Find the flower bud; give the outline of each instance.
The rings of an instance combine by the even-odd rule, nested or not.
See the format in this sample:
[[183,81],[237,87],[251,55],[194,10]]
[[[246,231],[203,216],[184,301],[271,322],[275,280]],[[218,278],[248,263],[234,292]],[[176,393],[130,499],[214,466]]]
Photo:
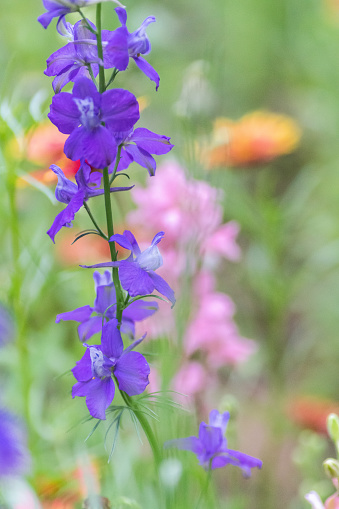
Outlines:
[[323,466],[326,474],[329,478],[333,479],[335,478],[339,478],[339,461],[332,458],[328,458],[323,462]]
[[327,420],[327,430],[330,437],[335,443],[339,442],[339,419],[338,415],[332,413],[328,415]]

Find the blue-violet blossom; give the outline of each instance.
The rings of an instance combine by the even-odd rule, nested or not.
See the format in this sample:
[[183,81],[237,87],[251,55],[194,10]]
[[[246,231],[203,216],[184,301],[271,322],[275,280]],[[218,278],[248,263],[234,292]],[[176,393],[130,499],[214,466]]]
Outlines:
[[113,162],[117,151],[117,147],[114,135],[115,132],[130,130],[139,118],[139,105],[134,95],[127,90],[119,89],[108,90],[102,94],[98,92],[94,83],[86,77],[80,77],[75,82],[72,94],[63,92],[57,94],[53,97],[48,116],[53,124],[57,126],[60,132],[70,135],[65,143],[64,152],[70,160],[86,159],[89,164],[96,168],[104,168]]
[[11,475],[20,475],[26,473],[30,466],[31,461],[27,446],[26,434],[22,422],[14,415],[5,409],[1,408],[0,411],[0,477]]
[[192,451],[197,457],[201,466],[205,468],[206,470],[220,468],[229,464],[240,467],[245,477],[250,477],[251,473],[251,468],[262,468],[262,461],[258,459],[248,455],[228,448],[226,439],[224,436],[229,418],[229,412],[225,412],[221,414],[216,410],[211,410],[209,417],[209,425],[202,421],[199,428],[199,437],[193,436],[172,440],[165,443],[165,447],[175,447],[179,449]]
[[115,392],[115,384],[111,375],[118,381],[119,389],[131,396],[141,394],[149,383],[148,377],[150,372],[149,366],[143,355],[132,350],[141,342],[143,338],[137,340],[124,350],[117,319],[112,319],[103,326],[101,344],[92,346],[85,344],[86,352],[82,358],[71,371],[78,382],[72,387],[72,396],[86,397],[86,404],[92,417],[105,420],[106,416],[105,411],[113,400]]
[[158,89],[160,80],[159,76],[152,66],[141,56],[150,53],[151,49],[151,45],[145,30],[149,24],[156,21],[155,16],[150,16],[145,19],[140,27],[135,31],[131,33],[128,30],[126,26],[127,18],[127,14],[125,9],[119,7],[115,9],[122,27],[116,31],[115,37],[108,44],[107,49],[107,53],[111,53],[111,60],[115,67],[122,71],[127,69],[130,57],[132,58],[141,71],[150,79],[156,83],[156,90]]
[[43,0],[43,4],[47,12],[46,12],[38,17],[38,20],[45,29],[47,28],[54,17],[58,17],[58,26],[66,14],[77,11],[81,8],[91,5],[100,3],[104,1],[112,1],[117,4],[123,8],[122,4],[117,0]]
[[[101,331],[103,322],[103,315],[108,320],[115,318],[116,312],[116,294],[111,272],[107,271],[102,275],[96,271],[93,276],[95,282],[96,298],[93,307],[87,305],[68,312],[57,315],[56,320],[56,324],[63,320],[73,320],[79,322],[78,333],[81,341],[86,341],[96,333]],[[145,301],[141,299],[131,303],[128,307],[123,310],[120,331],[126,334],[133,338],[135,334],[135,322],[140,321],[154,314],[158,309],[158,304],[154,301]]]
[[[170,143],[170,138],[166,136],[154,133],[145,128],[138,128],[132,131],[125,133],[116,133],[116,141],[118,145],[122,145],[121,156],[118,166],[117,171],[124,171],[134,161],[148,170],[150,176],[154,176],[156,169],[156,162],[151,154],[160,155],[168,153],[175,146]],[[110,170],[113,169],[111,164]]]
[[[56,235],[63,226],[71,227],[76,213],[89,198],[103,194],[104,190],[99,188],[102,176],[100,172],[91,172],[91,168],[86,162],[82,162],[80,167],[76,174],[76,184],[68,179],[57,165],[51,165],[50,169],[58,176],[58,183],[56,187],[55,194],[58,201],[68,205],[56,216],[51,228],[47,232],[53,242]],[[111,192],[130,190],[133,186],[128,187],[110,188]]]
[[128,292],[131,297],[150,294],[155,290],[164,295],[174,306],[175,302],[174,292],[165,280],[154,271],[163,265],[162,257],[157,245],[164,236],[164,232],[160,232],[156,234],[152,241],[151,246],[142,252],[134,236],[129,230],[125,230],[122,235],[118,234],[113,235],[109,240],[110,242],[114,241],[122,247],[131,251],[131,255],[125,260],[114,262],[106,262],[90,266],[81,266],[86,268],[119,267],[119,276],[122,287]]

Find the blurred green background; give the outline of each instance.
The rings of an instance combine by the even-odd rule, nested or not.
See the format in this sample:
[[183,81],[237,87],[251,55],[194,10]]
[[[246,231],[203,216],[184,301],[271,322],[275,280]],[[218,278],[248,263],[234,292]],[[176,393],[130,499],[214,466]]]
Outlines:
[[[237,322],[242,334],[257,341],[260,349],[253,359],[227,378],[216,400],[231,392],[238,401],[239,443],[259,442],[257,454],[264,460],[264,470],[246,483],[238,476],[234,487],[226,471],[216,473],[221,506],[231,509],[254,508],[299,509],[309,507],[302,497],[308,490],[317,488],[323,497],[332,491],[322,472],[320,462],[333,452],[323,435],[304,431],[311,423],[299,423],[287,409],[299,398],[311,396],[338,404],[339,312],[339,3],[334,0],[241,0],[132,2],[128,0],[128,27],[135,30],[148,15],[155,15],[158,21],[147,29],[153,47],[148,59],[162,78],[157,94],[148,79],[131,64],[128,73],[120,75],[118,85],[147,98],[149,104],[142,116],[144,127],[169,136],[176,147],[171,155],[188,169],[189,174],[225,191],[224,220],[236,219],[241,227],[239,242],[243,250],[242,261],[220,267],[219,287],[233,298],[237,307]],[[1,174],[0,227],[1,231],[0,302],[12,305],[17,319],[18,347],[10,344],[1,357],[2,402],[29,419],[31,447],[35,456],[33,486],[43,471],[49,477],[62,476],[73,468],[89,428],[69,431],[84,413],[83,401],[71,401],[72,375],[59,376],[71,369],[81,353],[73,324],[54,325],[55,315],[93,301],[92,280],[75,267],[65,267],[55,257],[55,248],[45,233],[57,212],[48,195],[28,186],[17,191],[10,171],[25,172],[35,169],[7,151],[12,138],[26,132],[33,124],[46,118],[52,94],[51,80],[43,75],[46,58],[64,42],[55,30],[54,20],[46,32],[35,20],[44,10],[39,0],[2,0],[0,40],[0,110]],[[197,140],[210,134],[216,116],[237,119],[258,108],[288,115],[298,123],[303,134],[298,149],[269,163],[241,169],[222,168],[208,172],[191,150]],[[141,480],[142,454],[128,434],[109,467],[103,468],[102,486],[107,497],[129,495],[145,507],[157,507],[154,492]],[[104,4],[104,22],[106,29],[118,26],[111,4]],[[105,464],[101,434],[87,448]],[[127,459],[133,457],[133,480],[128,492],[128,483],[132,475]],[[86,216],[80,215],[79,226],[87,228]],[[29,360],[26,379],[23,374],[24,358]],[[199,470],[193,468],[192,475],[201,483]],[[94,7],[85,12],[94,20]],[[143,475],[151,479],[150,468]],[[319,410],[311,405],[311,414]]]

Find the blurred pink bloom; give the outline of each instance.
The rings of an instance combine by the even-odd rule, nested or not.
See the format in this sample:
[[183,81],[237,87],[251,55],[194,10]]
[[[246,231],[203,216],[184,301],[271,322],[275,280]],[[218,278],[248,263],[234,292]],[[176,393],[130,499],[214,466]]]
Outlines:
[[235,306],[231,298],[225,294],[211,291],[203,294],[201,298],[198,309],[187,330],[185,341],[186,351],[188,355],[192,355],[195,351],[200,350],[206,353],[209,366],[216,369],[226,364],[236,365],[247,360],[250,355],[256,350],[256,345],[254,341],[241,337],[233,320],[233,316],[235,312]]
[[174,378],[172,383],[172,387],[174,391],[185,394],[189,396],[194,395],[204,390],[207,383],[207,378],[208,376],[203,366],[199,363],[195,361],[188,361],[183,365]]
[[195,248],[196,254],[207,252],[223,256],[233,261],[237,260],[240,255],[240,249],[235,240],[239,228],[235,221],[222,225],[222,208],[220,202],[224,194],[204,181],[187,178],[184,169],[174,162],[170,161],[160,166],[157,171],[157,179],[151,179],[147,188],[143,189],[137,188],[132,191],[133,198],[138,207],[128,215],[128,221],[135,225],[146,225],[152,231],[165,230],[163,245],[164,249],[174,246],[178,247],[191,245]]

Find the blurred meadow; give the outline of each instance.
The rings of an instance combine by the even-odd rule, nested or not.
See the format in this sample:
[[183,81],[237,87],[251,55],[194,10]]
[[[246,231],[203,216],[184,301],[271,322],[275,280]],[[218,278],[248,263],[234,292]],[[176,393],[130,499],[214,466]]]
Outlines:
[[[177,303],[172,311],[160,305],[159,315],[138,325],[139,332],[149,331],[142,350],[152,367],[151,390],[165,395],[151,409],[159,442],[196,434],[199,424],[213,408],[230,411],[229,446],[261,459],[264,467],[247,479],[230,466],[213,472],[214,491],[210,489],[198,508],[257,509],[308,509],[304,494],[315,489],[324,501],[333,491],[332,483],[324,474],[321,463],[335,452],[326,432],[326,415],[339,410],[339,2],[335,0],[290,0],[138,1],[127,0],[129,28],[136,29],[149,14],[158,20],[147,29],[153,48],[148,60],[161,76],[159,91],[133,64],[118,80],[118,86],[130,89],[140,100],[143,126],[170,137],[175,149],[158,160],[157,174],[150,179],[137,165],[131,167],[131,182],[136,185],[131,195],[112,197],[116,230],[121,232],[131,225],[146,244],[163,228],[166,233],[163,244],[164,270],[176,291]],[[48,168],[54,162],[74,176],[75,169],[62,153],[63,139],[55,129],[49,132],[47,114],[53,93],[50,78],[43,75],[46,59],[64,43],[53,27],[45,30],[35,21],[43,11],[41,0],[2,0],[0,43],[0,248],[0,344],[1,405],[25,421],[32,462],[25,476],[2,482],[5,507],[80,508],[87,495],[96,492],[109,499],[114,509],[194,509],[205,476],[191,452],[167,450],[159,472],[164,490],[158,493],[149,448],[140,431],[142,446],[131,419],[124,419],[111,460],[107,463],[115,436],[108,417],[85,442],[96,421],[90,419],[83,398],[71,399],[72,368],[83,352],[74,321],[55,323],[56,315],[94,302],[93,273],[78,266],[108,260],[107,246],[89,236],[71,244],[78,233],[92,226],[84,211],[79,212],[72,229],[62,229],[53,245],[46,232],[61,209],[54,196],[55,182]],[[109,1],[102,6],[107,29],[119,26]],[[92,206],[97,218],[104,221],[104,206],[97,197]],[[13,492],[26,498],[23,506],[12,500]],[[95,20],[94,6],[85,13]],[[156,206],[156,214],[147,208],[148,202]]]

